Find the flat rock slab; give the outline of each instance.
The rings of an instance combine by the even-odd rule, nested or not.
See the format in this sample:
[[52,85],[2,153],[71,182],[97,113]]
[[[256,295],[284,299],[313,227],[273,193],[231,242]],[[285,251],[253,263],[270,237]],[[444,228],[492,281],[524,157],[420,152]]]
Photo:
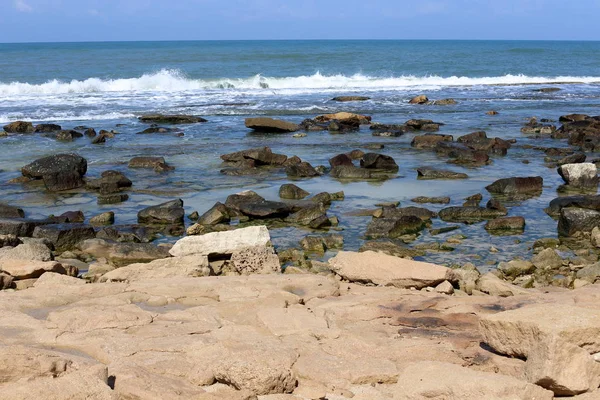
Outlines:
[[247,118],[245,121],[245,126],[256,131],[263,132],[283,133],[288,132],[294,132],[299,130],[299,126],[293,123],[281,120],[271,118],[263,117],[259,117],[257,118]]
[[266,226],[255,226],[223,232],[215,232],[197,236],[188,236],[177,241],[170,251],[171,256],[179,257],[189,255],[232,254],[237,251],[250,247],[259,246],[266,246],[270,240],[270,236]]
[[451,270],[445,267],[433,264],[404,259],[371,251],[359,253],[341,251],[333,258],[329,260],[330,268],[339,275],[351,282],[372,283],[382,286],[392,286],[400,288],[409,288],[413,287],[419,289],[430,286],[436,286],[446,280],[454,281],[455,277]]
[[175,277],[193,277],[208,276],[210,271],[207,257],[203,256],[193,255],[192,256],[176,257],[155,260],[148,263],[138,263],[115,269],[107,273],[100,278],[100,282],[113,281],[133,281],[147,279],[161,279]]
[[53,261],[42,261],[13,259],[0,259],[0,271],[3,271],[11,275],[15,280],[19,280],[37,278],[47,272],[53,272],[63,274],[67,274],[68,270],[60,263]]

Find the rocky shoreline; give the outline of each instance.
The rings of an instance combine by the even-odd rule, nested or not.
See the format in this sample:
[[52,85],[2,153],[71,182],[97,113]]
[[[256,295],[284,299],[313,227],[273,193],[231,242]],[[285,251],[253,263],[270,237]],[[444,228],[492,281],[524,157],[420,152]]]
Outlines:
[[[566,142],[569,147],[540,149],[564,182],[544,212],[558,220],[557,235],[532,242],[532,255],[500,263],[490,273],[471,263],[443,266],[412,260],[432,251],[451,251],[466,239],[463,235],[446,235],[444,241],[411,245],[419,235],[443,235],[465,224],[481,223],[487,233],[520,236],[528,223],[528,215],[512,215],[511,204],[539,196],[545,184],[541,176],[507,176],[484,187],[491,199],[482,205],[482,193],[466,197],[462,206],[450,205],[450,198],[420,196],[411,200],[419,206],[403,206],[392,200],[352,213],[372,218],[362,230],[366,241],[359,252],[344,251],[344,236],[339,233],[340,216],[329,212],[332,204],[346,200],[344,192],[308,193],[301,182],[326,175],[342,182],[376,182],[394,178],[403,165],[377,147],[332,155],[327,166],[314,166],[294,155],[279,154],[264,146],[221,155],[221,175],[239,177],[265,177],[282,172],[293,182],[281,185],[278,199],[267,199],[252,190],[230,194],[204,213],[186,214],[182,198],[139,209],[136,224],[114,225],[116,212],[136,183],[122,171],[104,169],[97,178],[88,176],[88,160],[71,152],[41,158],[21,167],[22,176],[10,182],[50,193],[81,191],[96,194],[98,205],[114,205],[115,209],[89,217],[77,210],[41,219],[27,218],[26,208],[0,204],[0,306],[3,312],[4,364],[0,379],[0,398],[89,398],[300,399],[549,398],[568,396],[584,399],[600,398],[600,326],[597,318],[600,272],[600,201],[596,161],[587,162],[586,152],[595,152],[600,140],[600,118],[579,114],[560,116],[561,127],[533,119],[523,126],[523,135],[539,135]],[[484,169],[495,157],[505,157],[518,143],[488,136],[483,130],[457,137],[436,133],[444,124],[416,118],[401,124],[380,124],[363,115],[339,112],[305,120],[299,124],[263,117],[246,119],[246,127],[262,134],[293,134],[297,138],[322,130],[341,135],[368,126],[374,138],[413,135],[411,146],[415,151],[431,152],[448,163]],[[8,135],[48,134],[60,141],[88,140],[100,146],[119,132],[79,127],[67,131],[56,125],[17,121],[3,127]],[[139,134],[180,134],[179,124],[206,123],[202,117],[179,115],[147,115],[139,120],[153,125]],[[296,248],[273,248],[268,229],[291,228],[310,230]],[[468,175],[433,165],[416,169],[418,180],[468,180]],[[126,166],[167,174],[175,168],[162,157],[135,156]],[[440,101],[419,98],[413,104],[452,105],[451,98]],[[163,236],[182,237],[173,244],[153,242]],[[435,212],[423,205],[442,205]],[[337,101],[364,101],[341,97]]]

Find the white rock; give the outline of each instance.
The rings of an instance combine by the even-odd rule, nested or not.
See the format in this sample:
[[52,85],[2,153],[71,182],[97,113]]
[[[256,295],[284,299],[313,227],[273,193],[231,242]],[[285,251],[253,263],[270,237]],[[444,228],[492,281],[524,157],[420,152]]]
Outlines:
[[176,242],[170,251],[171,256],[180,257],[189,255],[230,254],[248,247],[261,246],[266,246],[270,240],[270,236],[266,226],[254,226],[223,232],[215,232],[197,236],[191,236],[185,237]]
[[593,187],[598,185],[597,166],[593,163],[579,163],[575,164],[565,164],[559,167],[558,168],[558,172],[567,185],[574,187]]

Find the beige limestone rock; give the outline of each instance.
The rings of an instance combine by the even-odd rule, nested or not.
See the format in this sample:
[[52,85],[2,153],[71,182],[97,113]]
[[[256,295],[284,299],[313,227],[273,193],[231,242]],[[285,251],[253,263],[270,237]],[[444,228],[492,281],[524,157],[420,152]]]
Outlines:
[[27,260],[48,261],[52,261],[54,258],[49,248],[41,243],[31,242],[33,243],[28,243],[20,244],[14,248],[6,247],[0,248],[0,259],[20,259]]
[[42,261],[15,259],[0,259],[0,271],[3,271],[11,275],[15,280],[19,280],[37,278],[46,272],[54,272],[62,274],[76,275],[77,271],[74,267],[66,268],[61,264],[57,262],[51,261],[46,262]]
[[394,400],[481,400],[485,399],[504,400],[553,400],[553,393],[538,386],[504,375],[475,371],[456,365],[438,362],[419,362],[411,365],[404,369],[400,375],[394,391]]
[[52,272],[46,272],[41,276],[37,279],[33,286],[36,287],[42,287],[44,286],[53,287],[65,285],[85,285],[87,281],[75,277],[64,275]]
[[328,333],[329,327],[326,319],[322,316],[318,316],[308,310],[304,307],[298,307],[278,308],[270,307],[259,310],[257,314],[258,318],[274,336],[283,336],[303,333],[322,337]]
[[504,281],[491,273],[488,273],[483,275],[478,279],[477,284],[478,289],[483,292],[495,296],[506,297],[518,295],[526,295],[531,293],[527,290],[522,288]]
[[208,264],[208,260],[206,256],[198,255],[190,255],[192,256],[176,257],[155,260],[148,263],[141,263],[133,264],[110,271],[100,277],[99,282],[116,281],[132,281],[150,279],[156,279],[178,277],[192,277],[209,276],[211,271]]
[[54,327],[63,332],[82,333],[105,329],[125,329],[137,326],[152,323],[153,317],[151,313],[143,310],[139,307],[132,304],[118,306],[108,305],[79,306],[51,312],[47,319],[49,326]]
[[371,283],[383,286],[394,286],[400,288],[408,288],[413,287],[419,289],[429,286],[436,286],[446,280],[456,281],[451,269],[433,264],[404,259],[380,253],[369,251],[360,253],[340,251],[337,255],[329,260],[330,268],[336,273],[350,282]]
[[232,254],[231,261],[233,268],[237,274],[241,275],[264,274],[281,273],[281,267],[278,256],[275,253],[273,247],[259,246],[255,246],[242,249],[237,251]]
[[179,257],[189,255],[232,254],[237,251],[250,247],[257,246],[266,246],[270,240],[270,236],[266,226],[255,226],[223,232],[215,232],[197,236],[191,236],[185,237],[176,242],[170,251],[171,256]]
[[434,290],[438,293],[444,294],[451,295],[454,293],[454,288],[450,282],[446,281],[445,281],[436,286]]

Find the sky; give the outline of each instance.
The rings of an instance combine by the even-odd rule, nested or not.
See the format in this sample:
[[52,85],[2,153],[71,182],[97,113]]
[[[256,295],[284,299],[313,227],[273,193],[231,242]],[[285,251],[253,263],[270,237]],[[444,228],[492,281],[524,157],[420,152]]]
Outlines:
[[0,0],[0,42],[136,41],[141,40],[228,40],[251,39],[465,39],[534,40],[600,40],[597,18],[600,13],[600,0],[342,0],[43,0]]

